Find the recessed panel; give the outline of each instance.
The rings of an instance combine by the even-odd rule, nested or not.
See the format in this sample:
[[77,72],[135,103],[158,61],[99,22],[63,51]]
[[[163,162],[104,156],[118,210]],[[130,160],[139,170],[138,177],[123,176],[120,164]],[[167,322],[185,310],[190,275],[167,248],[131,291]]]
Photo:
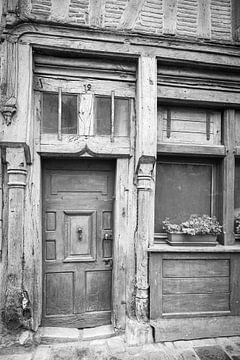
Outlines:
[[74,277],[73,272],[63,272],[59,273],[46,273],[46,290],[45,294],[47,294],[46,299],[46,315],[71,314],[73,313],[73,295],[74,297],[73,290],[74,292],[73,281]]
[[80,261],[93,260],[95,259],[96,239],[96,211],[76,211],[71,212],[65,211],[65,219],[66,235],[65,242],[66,246],[65,257],[65,261],[69,260]]
[[109,269],[108,271],[90,271],[86,272],[85,278],[86,284],[86,297],[85,301],[86,305],[86,311],[90,312],[91,311],[102,311],[111,310],[111,294],[112,290],[111,287],[112,277],[112,273]]
[[107,175],[103,174],[99,174],[82,172],[71,172],[68,174],[62,174],[60,173],[52,175],[51,184],[51,195],[60,193],[58,192],[67,193],[77,193],[79,192],[84,193],[86,192],[87,194],[96,192],[97,193],[102,193],[106,194],[108,189],[107,188]]
[[47,241],[46,242],[46,260],[55,260],[56,258],[56,241],[54,240],[49,240]]
[[103,213],[103,227],[102,225],[103,230],[111,230],[112,228],[112,212],[110,211],[106,211],[104,212]]
[[49,231],[55,231],[56,229],[56,213],[54,212],[46,212],[46,230]]

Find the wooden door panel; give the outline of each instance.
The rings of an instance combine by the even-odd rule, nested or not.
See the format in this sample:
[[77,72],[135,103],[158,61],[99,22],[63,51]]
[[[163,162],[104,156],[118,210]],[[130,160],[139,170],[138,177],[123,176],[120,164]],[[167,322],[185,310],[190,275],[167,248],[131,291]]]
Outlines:
[[96,211],[86,210],[84,211],[64,211],[65,217],[64,221],[65,227],[65,257],[64,262],[71,261],[94,261],[96,258]]
[[111,285],[110,287],[107,285],[111,284],[111,276],[112,278],[111,270],[104,270],[100,271],[86,271],[85,275],[86,283],[86,295],[85,300],[86,298],[86,311],[111,310]]
[[49,326],[88,327],[109,324],[111,317],[112,269],[112,263],[107,260],[112,257],[113,238],[112,233],[112,205],[114,182],[114,163],[103,161],[49,161],[43,165],[43,214],[44,218],[43,225],[43,232],[44,236],[43,243],[44,288],[43,297],[43,324]]
[[74,313],[73,312],[73,308],[74,300],[73,302],[74,292],[74,272],[70,272],[52,273],[50,272],[46,274],[46,294],[48,295],[46,298],[46,315],[70,314]]

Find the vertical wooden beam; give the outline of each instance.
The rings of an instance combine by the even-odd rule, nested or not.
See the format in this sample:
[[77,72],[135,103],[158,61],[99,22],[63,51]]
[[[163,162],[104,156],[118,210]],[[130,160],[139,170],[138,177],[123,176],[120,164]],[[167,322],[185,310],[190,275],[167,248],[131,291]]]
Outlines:
[[150,253],[149,275],[150,287],[150,318],[151,320],[155,320],[161,317],[162,317],[162,260],[162,256],[157,253]]
[[[132,173],[132,171],[129,167],[129,159],[118,159],[116,169],[115,197],[114,216],[114,254],[113,277],[113,323],[117,329],[125,329],[126,313],[126,291],[128,291],[126,284],[129,283],[127,279],[127,275],[130,270],[126,268],[129,263],[129,258],[132,254],[128,251],[132,242],[133,245],[133,233],[131,236],[131,231],[129,228],[130,219],[132,219],[132,214],[129,213],[129,204],[132,200],[129,196],[129,187],[131,183],[129,176],[129,172]],[[134,269],[134,260],[132,263]]]
[[0,146],[0,259],[2,254],[3,234],[3,182],[2,165],[2,150]]
[[154,236],[154,193],[155,189],[154,182],[154,170],[157,148],[157,65],[155,57],[142,57],[139,59],[137,93],[137,143],[136,148],[137,166],[136,170],[137,180],[137,229],[135,241],[136,261],[136,316],[139,321],[148,321],[149,297],[148,270],[148,253],[147,251],[149,244],[153,242]]
[[59,86],[58,91],[58,140],[62,140],[62,90]]
[[224,144],[226,147],[226,155],[223,161],[223,236],[225,245],[229,245],[234,244],[235,240],[234,233],[234,189],[235,167],[235,158],[234,154],[235,138],[235,110],[229,109],[224,111],[224,122],[223,126],[224,134],[223,138],[224,140]]
[[198,0],[198,13],[197,32],[197,36],[203,38],[210,38],[211,36],[211,19],[210,4],[210,0]]
[[115,92],[113,91],[111,91],[111,124],[110,128],[111,132],[111,142],[115,141],[114,140],[114,136],[115,120]]
[[138,71],[137,94],[137,131],[136,150],[137,166],[138,161],[142,155],[147,156],[156,156],[157,146],[157,63],[155,57],[147,57],[143,56],[139,58]]
[[175,35],[176,31],[177,17],[177,0],[163,0],[163,34]]
[[239,275],[240,271],[240,253],[235,253],[237,254],[231,254],[230,261],[231,261],[230,282],[230,301],[231,315],[240,315],[240,279]]
[[90,0],[89,5],[89,25],[93,27],[102,27],[103,25],[104,20],[105,4],[105,0]]
[[6,156],[8,179],[8,219],[7,242],[8,253],[7,256],[7,286],[6,299],[4,311],[4,315],[5,321],[8,326],[13,323],[16,328],[21,327],[23,317],[21,311],[23,310],[21,302],[21,298],[23,297],[23,277],[24,255],[24,220],[26,176],[27,175],[24,150],[23,148],[22,148],[6,148]]

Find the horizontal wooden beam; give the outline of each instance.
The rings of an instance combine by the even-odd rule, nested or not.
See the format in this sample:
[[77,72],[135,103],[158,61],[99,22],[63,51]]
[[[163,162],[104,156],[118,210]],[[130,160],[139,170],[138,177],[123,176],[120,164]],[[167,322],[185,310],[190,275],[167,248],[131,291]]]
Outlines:
[[216,105],[222,107],[227,107],[234,106],[235,108],[239,108],[239,99],[240,93],[238,90],[232,91],[227,90],[229,89],[221,89],[217,90],[210,87],[210,86],[202,88],[197,87],[193,86],[182,86],[178,84],[173,84],[169,85],[163,84],[158,84],[157,92],[158,100],[167,102],[170,101],[187,102],[191,102],[195,104],[204,105]]
[[107,52],[112,55],[119,54],[129,57],[142,55],[149,56],[156,56],[160,59],[171,61],[177,59],[182,61],[191,62],[198,64],[209,64],[215,67],[219,65],[232,69],[235,67],[239,69],[239,51],[237,47],[226,43],[224,46],[216,43],[206,44],[179,39],[177,44],[175,39],[158,36],[148,37],[143,36],[139,37],[134,34],[123,35],[105,31],[105,32],[82,29],[78,29],[72,26],[62,27],[62,28],[54,26],[23,24],[12,32],[14,39],[21,37],[20,42],[33,44],[35,48],[41,47],[47,49],[52,49],[76,52],[82,51],[97,54],[97,53],[106,55]]
[[202,145],[177,144],[163,144],[163,143],[157,145],[157,153],[160,154],[165,154],[169,153],[173,155],[193,155],[200,156],[202,155],[207,156],[222,157],[226,155],[226,151],[225,146],[221,145],[210,146]]
[[240,336],[240,316],[216,316],[214,317],[209,317],[181,319],[161,319],[153,321],[150,321],[151,326],[153,326],[155,330],[155,342],[169,341],[182,340],[186,340],[212,337],[210,338],[225,336]]

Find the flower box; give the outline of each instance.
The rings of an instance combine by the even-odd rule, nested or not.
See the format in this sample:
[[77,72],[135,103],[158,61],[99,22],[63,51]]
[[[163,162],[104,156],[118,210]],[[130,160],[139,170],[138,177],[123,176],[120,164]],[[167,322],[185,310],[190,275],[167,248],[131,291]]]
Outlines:
[[207,234],[200,234],[192,235],[181,233],[168,233],[168,238],[167,242],[172,246],[186,246],[184,245],[191,246],[215,246],[218,244],[217,239],[217,235]]

